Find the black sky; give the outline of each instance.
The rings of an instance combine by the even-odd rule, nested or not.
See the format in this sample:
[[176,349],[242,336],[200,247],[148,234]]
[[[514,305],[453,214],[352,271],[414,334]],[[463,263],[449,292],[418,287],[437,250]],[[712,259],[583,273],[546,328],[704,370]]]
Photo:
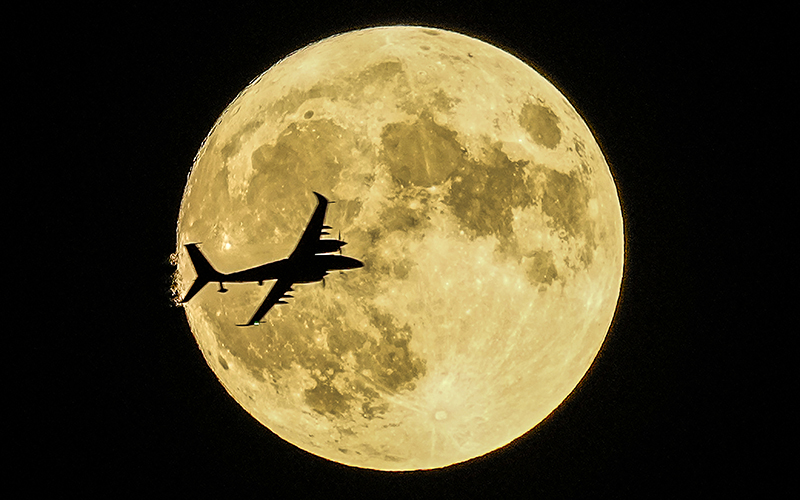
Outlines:
[[[741,10],[704,13],[673,7],[614,8],[541,5],[510,7],[502,2],[430,2],[395,10],[382,3],[320,5],[299,1],[275,10],[266,2],[158,8],[141,3],[50,10],[44,20],[32,14],[23,23],[41,36],[23,52],[33,68],[21,74],[39,105],[20,100],[49,146],[32,164],[46,168],[30,171],[40,197],[56,205],[48,214],[24,213],[43,244],[31,252],[32,260],[45,263],[46,286],[58,295],[40,326],[28,326],[23,355],[12,355],[15,373],[26,373],[20,402],[22,462],[65,488],[101,492],[156,492],[169,485],[204,494],[222,488],[282,499],[288,491],[302,498],[337,496],[409,498],[638,497],[654,492],[678,495],[770,487],[776,478],[760,474],[752,464],[770,462],[777,416],[768,425],[761,419],[773,400],[762,381],[780,377],[780,364],[768,360],[764,346],[777,324],[771,311],[789,300],[765,306],[753,298],[769,294],[773,249],[758,251],[754,243],[779,228],[766,214],[764,178],[780,174],[764,155],[779,127],[765,105],[793,83],[777,73],[762,54],[781,51],[782,41],[768,27],[780,19]],[[564,93],[592,127],[613,169],[625,212],[627,256],[623,294],[613,327],[589,376],[544,424],[503,450],[462,465],[432,472],[391,474],[353,469],[319,459],[281,441],[247,414],[225,392],[203,360],[181,310],[169,306],[168,285],[180,198],[194,155],[219,114],[250,81],[290,52],[337,32],[384,24],[422,24],[455,30],[487,40],[532,63]],[[39,282],[36,302],[46,299]]]

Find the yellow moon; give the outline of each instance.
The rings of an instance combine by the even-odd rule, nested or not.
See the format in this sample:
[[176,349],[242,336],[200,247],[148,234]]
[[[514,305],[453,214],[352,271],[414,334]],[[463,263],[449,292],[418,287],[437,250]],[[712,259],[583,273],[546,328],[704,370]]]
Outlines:
[[325,221],[348,242],[344,253],[365,262],[365,268],[330,275],[326,282],[297,286],[291,302],[273,308],[258,327],[240,328],[260,304],[271,284],[231,284],[226,295],[210,284],[185,306],[190,327],[210,367],[234,399],[269,430],[304,450],[336,462],[369,469],[406,470],[437,468],[479,457],[518,438],[542,421],[569,395],[590,367],[612,322],[620,290],[624,253],[622,214],[613,176],[589,128],[564,96],[534,69],[497,47],[462,34],[424,27],[394,26],[353,31],[322,40],[288,56],[253,81],[223,112],[198,152],[184,193],[177,229],[176,293],[184,293],[196,276],[183,244],[199,241],[210,262],[221,272],[231,272],[289,256],[315,207],[314,190],[333,200]]

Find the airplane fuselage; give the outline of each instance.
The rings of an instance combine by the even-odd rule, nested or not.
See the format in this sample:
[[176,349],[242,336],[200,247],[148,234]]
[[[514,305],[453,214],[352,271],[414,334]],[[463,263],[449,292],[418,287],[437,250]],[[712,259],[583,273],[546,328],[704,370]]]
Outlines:
[[321,281],[329,272],[334,271],[358,268],[364,266],[361,262],[353,258],[340,255],[332,255],[324,254],[302,259],[302,262],[294,262],[289,258],[276,261],[252,268],[222,275],[218,281],[224,283],[239,283],[256,282],[261,284],[265,281],[281,279],[287,279],[295,283],[309,283]]

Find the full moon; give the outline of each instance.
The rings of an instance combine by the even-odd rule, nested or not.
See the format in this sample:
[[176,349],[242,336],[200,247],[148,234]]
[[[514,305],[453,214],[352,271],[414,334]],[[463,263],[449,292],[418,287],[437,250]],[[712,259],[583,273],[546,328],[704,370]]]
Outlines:
[[184,244],[198,242],[214,268],[226,274],[289,256],[316,206],[314,190],[332,200],[324,222],[347,243],[343,253],[363,261],[364,268],[329,275],[324,283],[296,285],[293,299],[270,310],[258,327],[237,327],[254,313],[273,283],[228,284],[230,292],[222,295],[212,283],[184,306],[189,325],[209,365],[231,396],[269,430],[305,451],[351,466],[383,470],[435,469],[478,457],[510,443],[543,421],[575,388],[596,357],[613,318],[620,290],[624,256],[623,220],[616,186],[604,156],[586,123],[559,90],[523,61],[484,41],[441,29],[395,25],[349,32],[314,43],[288,56],[253,81],[222,113],[197,154],[185,189],[177,227],[175,293],[183,296],[196,276]]

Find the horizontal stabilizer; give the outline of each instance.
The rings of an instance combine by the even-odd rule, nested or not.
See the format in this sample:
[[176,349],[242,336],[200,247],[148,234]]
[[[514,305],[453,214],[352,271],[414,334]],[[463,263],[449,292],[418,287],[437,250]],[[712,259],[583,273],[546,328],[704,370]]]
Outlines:
[[181,302],[186,303],[191,299],[208,283],[212,281],[219,281],[223,278],[222,274],[216,271],[201,252],[196,243],[185,245],[196,273],[197,277],[184,298]]

